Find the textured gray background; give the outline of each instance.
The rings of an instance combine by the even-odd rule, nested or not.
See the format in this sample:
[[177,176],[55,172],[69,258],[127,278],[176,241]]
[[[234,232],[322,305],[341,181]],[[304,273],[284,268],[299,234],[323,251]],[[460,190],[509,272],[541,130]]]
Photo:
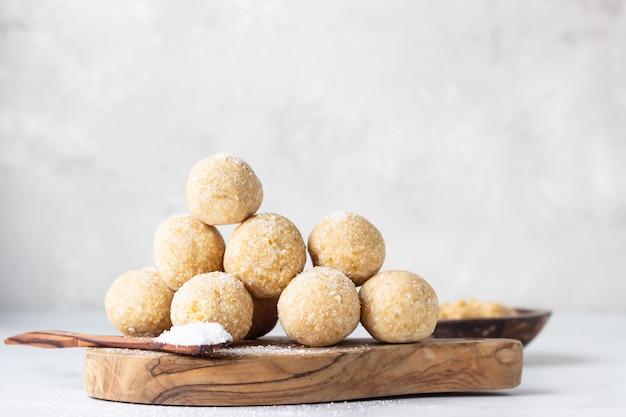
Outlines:
[[517,305],[566,310],[626,310],[626,6],[623,1],[185,1],[34,1],[0,0],[0,309],[103,308],[104,293],[114,278],[125,271],[152,265],[152,239],[158,223],[168,215],[187,212],[184,193],[187,172],[199,158],[221,151],[236,153],[250,163],[265,186],[263,210],[281,213],[295,222],[305,237],[320,218],[338,209],[361,212],[380,229],[388,244],[384,269],[408,269],[423,275],[436,289],[441,300],[475,297]]

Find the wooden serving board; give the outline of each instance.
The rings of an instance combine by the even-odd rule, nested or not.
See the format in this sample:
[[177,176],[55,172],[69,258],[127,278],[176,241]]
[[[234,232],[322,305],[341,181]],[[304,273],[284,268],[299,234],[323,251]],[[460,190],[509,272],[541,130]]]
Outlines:
[[241,343],[216,352],[210,357],[194,357],[167,353],[111,348],[89,348],[85,355],[85,386],[89,396],[101,399],[133,403],[202,406],[267,405],[327,402],[426,393],[465,392],[515,388],[521,381],[523,356],[522,345],[519,341],[508,339],[431,339],[409,344],[382,344],[369,339],[349,339],[336,346],[325,348],[304,347],[284,338],[272,338]]

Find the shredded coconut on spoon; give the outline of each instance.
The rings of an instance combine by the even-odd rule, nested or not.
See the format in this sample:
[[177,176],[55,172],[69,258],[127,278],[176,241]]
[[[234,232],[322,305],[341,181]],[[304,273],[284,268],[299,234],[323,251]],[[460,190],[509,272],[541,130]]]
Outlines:
[[181,346],[210,345],[226,343],[232,341],[232,336],[224,328],[221,324],[214,322],[194,322],[183,325],[173,325],[170,330],[165,331],[155,339],[157,342]]

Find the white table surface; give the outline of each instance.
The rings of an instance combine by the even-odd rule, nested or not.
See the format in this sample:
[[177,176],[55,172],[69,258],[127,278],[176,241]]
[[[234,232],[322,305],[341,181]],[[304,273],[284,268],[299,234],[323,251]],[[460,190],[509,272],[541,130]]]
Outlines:
[[[382,399],[302,405],[247,407],[183,407],[128,404],[98,400],[86,396],[83,385],[83,349],[43,349],[25,346],[0,345],[0,416],[178,416],[341,416],[492,416],[626,416],[626,314],[576,314],[555,312],[543,330],[524,350],[524,365],[521,385],[514,389],[487,393],[406,396]],[[118,334],[108,322],[104,312],[76,312],[30,313],[0,312],[0,337],[4,338],[18,333],[35,330],[66,330],[91,333]]]

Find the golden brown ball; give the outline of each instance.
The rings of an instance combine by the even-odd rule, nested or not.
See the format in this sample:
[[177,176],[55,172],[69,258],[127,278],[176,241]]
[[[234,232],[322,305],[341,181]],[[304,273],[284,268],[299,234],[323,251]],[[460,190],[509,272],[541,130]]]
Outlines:
[[122,334],[130,336],[144,336],[155,337],[171,327],[170,314],[170,305],[174,293],[161,278],[158,272],[153,269],[142,269],[130,271],[119,276],[110,286],[105,296],[105,310],[110,321]]
[[191,213],[206,223],[212,225],[238,224],[255,213],[261,205],[263,197],[263,189],[260,181],[250,166],[242,159],[233,155],[225,153],[219,153],[203,159],[193,166],[188,176],[186,190],[186,198]]
[[433,288],[419,275],[406,271],[391,270],[382,272],[369,279],[360,289],[359,293],[361,304],[361,322],[367,331],[377,340],[392,343],[401,343],[414,342],[424,339],[432,334],[437,323],[439,310],[437,296]]
[[314,266],[326,266],[340,271],[347,275],[357,286],[361,285],[380,270],[385,258],[385,243],[381,234],[375,226],[360,214],[338,211],[322,219],[313,229],[308,238],[308,249]]
[[278,297],[282,291],[293,278],[304,269],[306,261],[306,247],[300,232],[292,222],[283,216],[271,213],[253,215],[235,228],[226,246],[224,257],[224,270],[243,281],[251,295],[260,298],[269,298]]
[[220,232],[213,226],[208,225],[191,215],[176,215],[168,218],[162,222],[156,232],[154,240],[154,254],[156,267],[163,279],[172,289],[176,290],[195,275],[222,270],[225,247],[225,242]]
[[288,337],[300,343],[310,346],[328,346],[336,344],[348,336],[359,324],[360,306],[358,292],[353,282],[341,272],[327,267],[315,267],[298,275],[289,283],[280,296],[278,303],[278,314],[280,323]]
[[224,272],[217,271],[195,276],[185,283],[174,295],[171,305],[171,320],[173,325],[179,326],[194,322],[215,322],[221,324],[232,337],[233,342],[243,339],[251,328],[253,311],[253,301],[242,282],[231,275]]

